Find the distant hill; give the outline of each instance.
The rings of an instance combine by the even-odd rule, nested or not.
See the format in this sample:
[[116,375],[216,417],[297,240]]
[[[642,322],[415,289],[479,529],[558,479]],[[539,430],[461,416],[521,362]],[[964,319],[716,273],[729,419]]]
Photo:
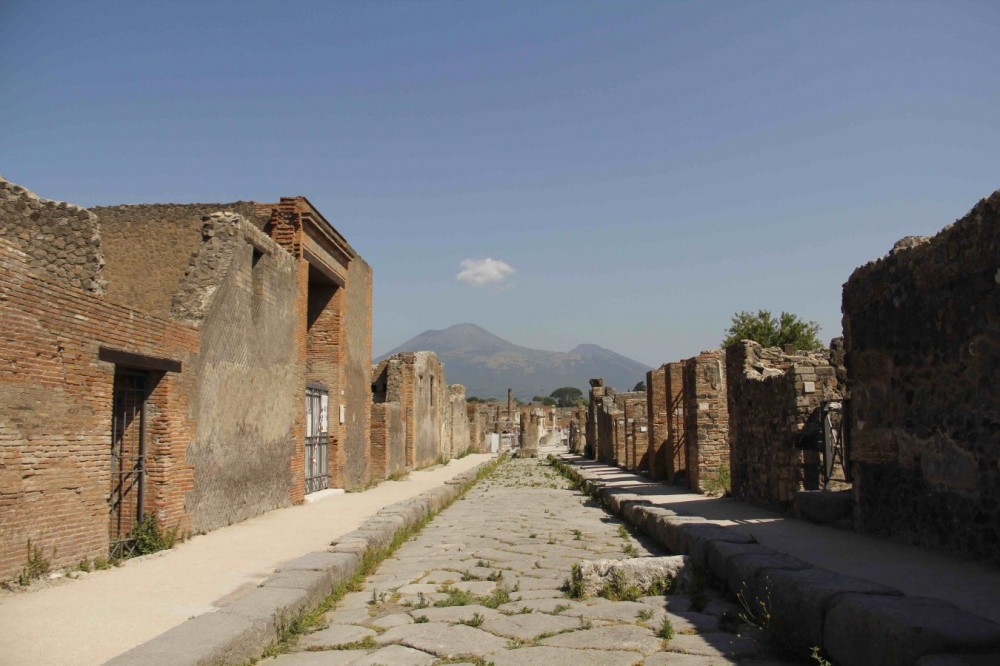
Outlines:
[[567,352],[552,352],[523,347],[505,340],[474,324],[459,324],[443,330],[427,330],[380,357],[377,361],[396,353],[407,351],[434,351],[445,364],[447,382],[466,385],[468,396],[505,399],[507,387],[513,388],[516,398],[528,400],[537,395],[548,395],[557,388],[573,385],[586,393],[591,378],[602,377],[607,385],[622,391],[630,390],[637,382],[645,379],[646,365],[596,345],[582,344]]

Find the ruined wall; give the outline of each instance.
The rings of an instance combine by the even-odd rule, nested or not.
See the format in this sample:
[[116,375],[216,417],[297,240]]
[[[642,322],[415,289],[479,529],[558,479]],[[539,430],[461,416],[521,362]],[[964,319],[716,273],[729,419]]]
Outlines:
[[603,384],[603,379],[597,378],[589,380],[590,387],[588,395],[588,409],[585,433],[586,447],[585,455],[595,460],[599,460],[598,433],[598,412],[599,404],[604,395],[605,391]]
[[371,476],[377,480],[383,480],[406,471],[407,467],[405,456],[405,434],[402,405],[398,402],[373,403],[371,411],[371,444],[372,448],[371,465]]
[[375,402],[400,402],[404,434],[406,464],[413,469],[429,466],[442,457],[450,458],[449,424],[451,405],[443,367],[437,355],[432,352],[404,352],[383,360],[374,371],[374,392],[372,397]]
[[856,527],[907,542],[946,548],[970,557],[1000,565],[1000,322],[1000,190],[977,204],[966,216],[929,239],[903,239],[889,255],[855,270],[843,289],[843,309],[851,424]]
[[[195,328],[113,304],[80,285],[80,275],[51,272],[4,239],[0,239],[0,580],[12,577],[25,563],[27,538],[42,548],[55,567],[70,566],[85,558],[107,557],[109,544],[110,441],[115,364],[98,360],[100,346],[182,362],[182,373],[155,373],[147,415],[147,488],[145,511],[155,513],[165,525],[191,528],[182,501],[193,480],[184,453],[195,427],[188,417],[187,399],[191,360],[199,340]],[[43,205],[66,211],[53,202]],[[6,210],[1,217],[11,222]]]
[[[176,314],[195,321],[202,333],[200,354],[191,362],[196,384],[190,414],[199,425],[197,434],[188,448],[186,462],[194,468],[194,486],[186,501],[195,530],[209,530],[248,518],[292,502],[295,418],[303,408],[299,387],[303,373],[291,343],[297,324],[295,304],[298,289],[295,260],[244,218],[229,212],[208,216],[202,232],[203,242],[186,273],[173,306]],[[254,248],[265,249],[254,263]]]
[[469,451],[471,444],[469,419],[466,407],[465,386],[458,384],[448,386],[448,394],[449,404],[448,411],[450,446],[450,459]]
[[481,403],[467,403],[465,407],[469,432],[470,447],[473,452],[482,453],[486,451],[486,433],[487,411],[481,408]]
[[31,266],[37,270],[43,270],[59,281],[95,294],[104,294],[107,277],[103,270],[104,263],[98,219],[91,211],[71,204],[41,198],[32,192],[0,177],[0,236],[25,253]]
[[601,396],[595,396],[594,403],[596,417],[595,432],[595,459],[606,464],[615,464],[615,433],[617,420],[620,416],[620,411],[616,406],[614,400],[614,390],[609,387],[601,387]]
[[724,351],[719,350],[708,350],[684,362],[684,428],[687,463],[686,475],[688,487],[702,492],[718,486],[721,470],[729,470],[729,442],[728,438],[729,418]]
[[685,362],[679,361],[666,364],[665,370],[665,397],[668,403],[667,424],[666,477],[669,483],[686,482],[687,474],[687,460],[685,424],[684,375]]
[[[637,471],[641,468],[637,443],[633,435],[633,426],[636,419],[646,419],[646,392],[626,392],[616,394],[614,398],[615,404],[621,413],[616,422],[617,426],[615,434],[615,463],[631,471]],[[645,449],[642,456],[645,458]]]
[[249,221],[253,221],[253,206],[248,201],[224,204],[146,204],[97,207],[90,210],[97,215],[100,222],[108,297],[121,304],[161,316],[168,316],[172,309],[172,298],[181,282],[194,254],[200,251],[202,243],[202,219],[212,213],[230,211],[241,215]]
[[669,449],[667,437],[667,426],[669,406],[666,394],[666,366],[664,365],[656,369],[648,371],[646,376],[647,416],[648,420],[647,441],[647,452],[649,476],[653,480],[665,480],[667,476],[667,453]]
[[[805,487],[804,464],[817,465],[820,460],[815,452],[803,452],[795,445],[807,422],[820,418],[819,408],[822,401],[843,398],[842,388],[837,379],[837,369],[830,364],[830,351],[784,353],[780,348],[764,348],[753,341],[744,341],[728,347],[726,359],[729,383],[730,441],[733,494],[743,501],[789,506],[795,500],[795,493]],[[810,489],[818,489],[818,479],[810,484]]]
[[350,262],[346,287],[346,298],[343,324],[345,343],[343,362],[343,394],[341,398],[345,408],[341,479],[345,488],[360,487],[373,480],[378,479],[368,467],[371,455],[369,434],[370,430],[372,397],[371,391],[372,303],[372,272],[370,266],[357,256]]

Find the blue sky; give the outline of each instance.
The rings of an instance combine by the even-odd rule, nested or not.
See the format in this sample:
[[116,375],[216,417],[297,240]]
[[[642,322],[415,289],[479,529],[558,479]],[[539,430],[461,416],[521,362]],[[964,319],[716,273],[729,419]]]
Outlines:
[[[1000,3],[624,2],[65,2],[0,0],[0,174],[45,196],[85,205],[145,202],[268,200],[299,194],[307,195],[374,267],[374,354],[380,354],[425,329],[471,321],[522,345],[559,350],[590,341],[656,366],[718,345],[734,311],[745,309],[788,310],[820,323],[824,340],[840,334],[840,289],[854,268],[885,253],[901,236],[935,234],[1000,185]],[[472,262],[493,259],[484,273]]]

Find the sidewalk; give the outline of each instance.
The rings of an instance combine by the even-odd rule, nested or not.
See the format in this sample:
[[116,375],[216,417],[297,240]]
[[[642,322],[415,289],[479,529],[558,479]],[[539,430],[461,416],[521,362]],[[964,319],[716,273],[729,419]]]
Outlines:
[[1000,569],[931,550],[902,544],[884,539],[786,517],[774,512],[730,499],[708,497],[649,480],[621,469],[575,457],[565,457],[591,478],[608,484],[609,489],[639,495],[654,505],[680,514],[701,517],[753,537],[763,546],[798,558],[818,567],[896,588],[908,595],[944,600],[963,610],[1000,623]]
[[561,460],[571,464],[588,492],[595,493],[610,510],[637,526],[670,551],[689,556],[690,562],[770,618],[769,628],[784,640],[792,639],[802,647],[818,646],[837,664],[918,663],[922,666],[1000,663],[1000,571],[996,567],[957,558],[944,553],[794,519],[733,500],[709,498],[650,481],[635,474],[574,455],[563,455]]
[[413,472],[403,481],[386,481],[364,492],[336,495],[311,503],[279,510],[194,538],[174,549],[126,563],[122,568],[91,573],[87,578],[42,590],[0,599],[0,665],[40,664],[81,665],[99,664],[157,636],[194,616],[214,610],[221,603],[255,588],[283,562],[313,551],[325,549],[334,538],[352,531],[381,508],[427,491],[491,458],[487,454],[473,454],[432,470]]

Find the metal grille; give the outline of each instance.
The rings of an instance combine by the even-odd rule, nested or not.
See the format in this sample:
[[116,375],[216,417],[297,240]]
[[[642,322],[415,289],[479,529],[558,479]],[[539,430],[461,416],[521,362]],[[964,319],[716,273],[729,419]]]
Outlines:
[[306,392],[305,488],[307,494],[328,488],[328,392],[324,389],[309,387]]
[[113,389],[113,414],[111,440],[111,485],[109,497],[110,513],[109,529],[110,545],[110,558],[123,558],[131,555],[135,545],[129,534],[142,518],[143,513],[145,464],[145,409],[147,376],[143,373],[118,370],[115,374]]

